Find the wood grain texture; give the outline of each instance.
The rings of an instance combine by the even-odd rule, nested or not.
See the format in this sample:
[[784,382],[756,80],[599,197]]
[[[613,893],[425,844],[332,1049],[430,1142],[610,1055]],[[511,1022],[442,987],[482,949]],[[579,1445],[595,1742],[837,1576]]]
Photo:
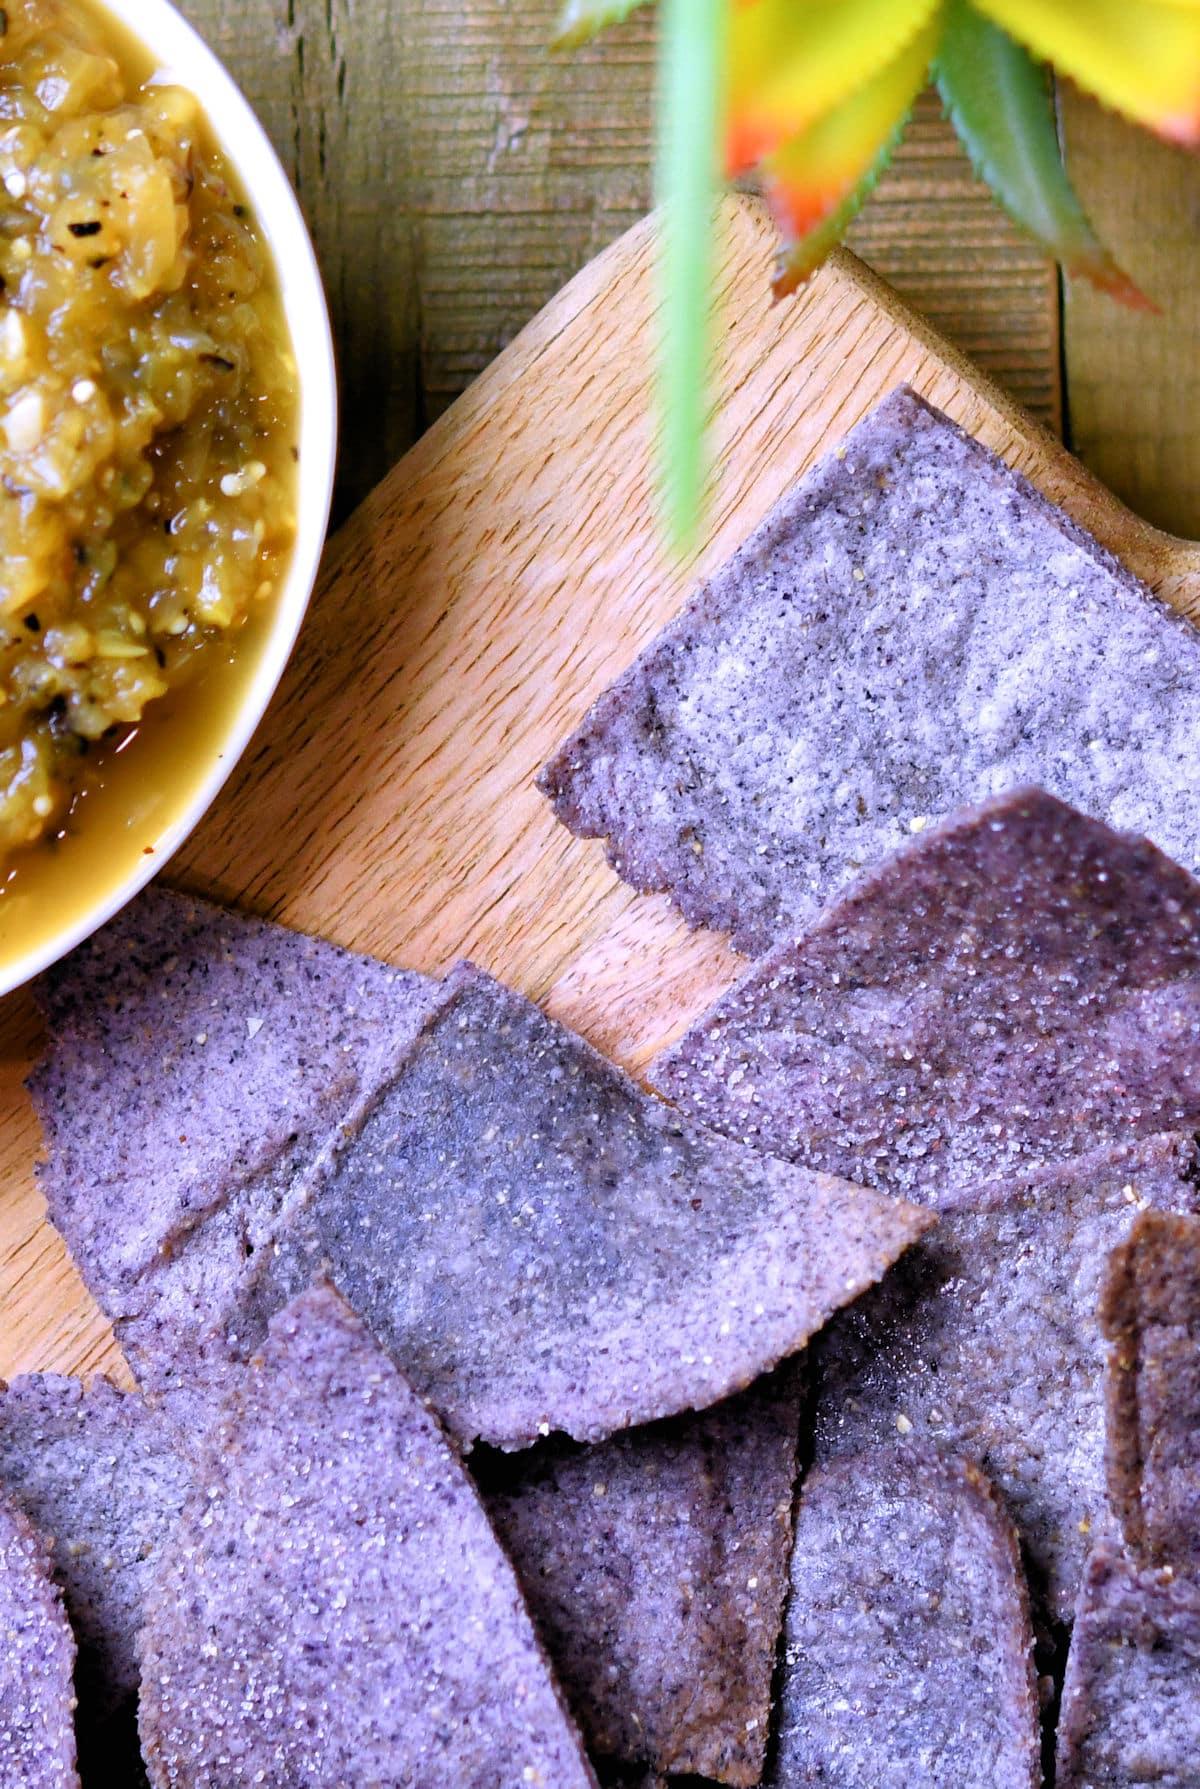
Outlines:
[[313,232],[333,311],[345,413],[338,501],[342,510],[366,493],[421,431],[575,271],[646,211],[649,193],[654,37],[652,12],[633,18],[599,44],[568,56],[549,51],[558,0],[183,0],[183,9],[230,66],[262,118],[294,183]]
[[[1200,613],[1200,551],[1165,537],[1130,515],[1056,443],[849,255],[841,255],[795,300],[773,306],[766,286],[773,236],[757,206],[731,202],[725,214],[720,284],[725,311],[713,422],[720,471],[702,546],[686,565],[664,558],[652,515],[650,378],[645,345],[653,333],[653,224],[640,225],[580,274],[446,413],[335,538],[293,665],[248,758],[171,873],[182,884],[430,972],[468,952],[637,1070],[735,975],[737,962],[718,936],[686,933],[664,899],[635,897],[607,868],[599,844],[570,838],[532,787],[533,772],[607,682],[678,608],[695,576],[718,566],[801,472],[901,380],[908,380],[1014,464],[1173,601]],[[117,1356],[46,1224],[31,1172],[37,1137],[21,1085],[36,1035],[27,995],[0,1007],[0,1373],[32,1365],[77,1369]]]
[[1200,254],[1200,157],[1165,145],[1136,130],[1066,86],[1059,95],[1062,127],[1069,168],[1082,198],[1103,238],[1161,309],[1159,317],[1126,311],[1082,282],[1068,282],[1064,296],[1065,350],[1072,445],[1092,470],[1146,518],[1189,537],[1200,535]]
[[851,230],[848,243],[911,304],[1054,433],[1063,433],[1059,279],[1058,270],[1008,221],[985,184],[976,177],[934,91],[920,97],[898,155],[876,193]]
[[[653,177],[654,9],[640,13],[592,46],[565,56],[548,50],[559,0],[183,0],[183,8],[230,65],[264,120],[297,190],[314,234],[331,302],[342,375],[344,422],[337,512],[344,514],[566,280],[649,208]],[[1018,238],[977,180],[932,94],[922,98],[895,165],[854,230],[853,246],[1051,428],[1061,427],[1057,275]]]

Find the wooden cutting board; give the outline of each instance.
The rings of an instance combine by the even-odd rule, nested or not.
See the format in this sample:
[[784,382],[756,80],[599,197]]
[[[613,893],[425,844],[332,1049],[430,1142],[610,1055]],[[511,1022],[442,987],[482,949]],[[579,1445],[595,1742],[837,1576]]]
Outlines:
[[[722,314],[712,429],[717,475],[702,547],[686,564],[667,557],[654,520],[649,348],[654,338],[653,223],[637,226],[573,280],[404,459],[333,541],[295,660],[248,756],[167,879],[401,964],[436,972],[464,953],[541,1002],[635,1072],[734,977],[740,962],[716,936],[687,933],[663,897],[636,897],[607,868],[599,842],[572,840],[532,786],[535,770],[599,692],[677,609],[696,578],[718,567],[797,477],[898,383],[907,381],[1013,464],[1179,608],[1200,617],[1200,548],[1166,537],[1133,517],[1059,446],[849,255],[839,255],[797,299],[775,306],[769,296],[771,229],[751,201],[727,205],[719,282]],[[48,1224],[31,1174],[38,1137],[22,1084],[38,1039],[31,1001],[20,993],[0,1004],[0,1376],[32,1368],[123,1371],[115,1345]]]

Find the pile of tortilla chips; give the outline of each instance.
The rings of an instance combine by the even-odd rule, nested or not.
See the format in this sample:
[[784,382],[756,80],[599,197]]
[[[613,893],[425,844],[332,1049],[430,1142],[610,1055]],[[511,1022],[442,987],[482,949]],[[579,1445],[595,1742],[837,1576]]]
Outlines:
[[1190,746],[1200,722],[1200,642],[1089,539],[935,411],[901,391],[809,479],[598,704],[542,776],[567,823],[606,840],[617,869],[760,956],[650,1069],[651,1094],[527,1000],[468,963],[434,980],[167,891],[151,891],[42,981],[50,1047],[33,1078],[50,1212],[128,1355],[138,1393],[33,1375],[0,1394],[0,1612],[19,1671],[1,1740],[30,1784],[74,1784],[132,1748],[153,1787],[659,1788],[673,1777],[767,1789],[1035,1788],[1056,1742],[1063,1789],[1185,1781],[1200,1751],[1200,1063],[1200,843]]

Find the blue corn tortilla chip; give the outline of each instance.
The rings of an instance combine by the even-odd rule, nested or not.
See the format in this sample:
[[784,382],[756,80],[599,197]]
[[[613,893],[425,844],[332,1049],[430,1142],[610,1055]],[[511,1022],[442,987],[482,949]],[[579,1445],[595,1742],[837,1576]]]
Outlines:
[[863,866],[875,862],[932,818],[1022,784],[1038,783],[1095,816],[1147,835],[1193,870],[1200,870],[1200,811],[1195,800],[1194,751],[1200,732],[1200,636],[1018,475],[907,389],[896,390],[788,495],[748,541],[595,705],[538,778],[561,820],[579,835],[604,838],[615,871],[640,891],[666,891],[689,921],[731,932],[738,948],[755,955],[801,924]]
[[807,932],[770,952],[652,1065],[651,1081],[689,1117],[781,1157],[939,1206],[948,1190],[1018,1174],[1101,1146],[1200,1124],[1200,884],[1144,840],[1115,832],[1039,790],[1023,789],[954,817],[887,862],[831,906]]
[[[335,1281],[458,1437],[513,1449],[555,1429],[589,1442],[636,1424],[717,1402],[800,1348],[834,1311],[870,1285],[930,1221],[922,1211],[825,1177],[802,1175],[712,1137],[645,1093],[583,1041],[494,979],[467,965],[447,983],[447,995],[398,1074],[345,1139],[305,1207],[310,1259],[326,1262]],[[273,1250],[264,1265],[265,1282],[278,1277],[285,1253]]]
[[1037,1789],[1041,1781],[1039,1725],[1031,1627],[1015,1532],[985,1476],[972,1464],[928,1451],[884,1449],[815,1467],[805,1485],[798,1508],[774,1756],[764,1782],[772,1789],[836,1783],[838,1789],[933,1789]]
[[92,1293],[112,1318],[137,1307],[139,1279],[210,1217],[225,1227],[231,1261],[268,1231],[300,1168],[324,1147],[352,1102],[410,1041],[437,992],[437,983],[309,937],[164,889],[152,888],[34,985],[53,1043],[29,1081],[47,1147],[40,1175],[52,1219],[67,1238]]
[[114,1709],[134,1696],[138,1681],[136,1646],[145,1583],[165,1536],[176,1520],[191,1480],[168,1421],[133,1393],[123,1392],[101,1378],[85,1389],[77,1380],[41,1374],[21,1377],[0,1391],[0,1488],[50,1539],[54,1568],[80,1648],[76,1676],[82,1725],[101,1725]]
[[0,1782],[12,1789],[79,1789],[73,1716],[75,1645],[58,1589],[52,1579],[49,1551],[45,1541],[19,1509],[0,1496]]
[[[273,1190],[248,1226],[244,1176],[234,1162],[223,1197],[157,1252],[124,1238],[140,1228],[149,1199],[137,1180],[137,1125],[125,1139],[130,1179],[106,1182],[102,1221],[77,1219],[83,1199],[59,1197],[54,1213],[145,1388],[171,1397],[181,1421],[201,1423],[207,1380],[256,1347],[271,1313],[325,1271],[461,1441],[520,1448],[555,1429],[590,1442],[632,1425],[719,1401],[800,1348],[830,1314],[871,1284],[932,1221],[924,1211],[832,1179],[797,1171],[707,1134],[640,1089],[577,1037],[480,971],[465,965],[439,987],[417,1035],[399,1038],[389,1077],[363,1089],[315,1154],[288,1140],[265,1169],[258,1161],[246,1172],[253,1188]],[[64,1041],[54,1038],[42,1087],[67,1078],[72,1060],[98,1055],[110,1021],[95,988]],[[66,1136],[72,1160],[93,1123],[85,1088],[68,1113],[51,1119],[49,1181],[60,1186],[65,1172],[55,1153]],[[112,1278],[90,1258],[93,1248],[131,1264],[114,1296]],[[131,1050],[134,1077],[150,1067]]]
[[1100,1310],[1101,1325],[1110,1344],[1108,1380],[1108,1483],[1113,1506],[1121,1520],[1127,1546],[1142,1562],[1200,1571],[1200,1218],[1149,1211],[1138,1218],[1128,1239],[1110,1258]]
[[583,1449],[550,1443],[483,1476],[485,1505],[510,1557],[577,1721],[592,1752],[736,1786],[754,1786],[761,1778],[770,1726],[771,1693],[790,1547],[802,1390],[796,1369],[789,1367],[708,1412],[652,1425]]
[[1056,1789],[1188,1789],[1196,1783],[1200,1754],[1200,1586],[1190,1577],[1134,1564],[1114,1543],[1103,1542],[1089,1562],[1071,1641],[1058,1725]]
[[434,1419],[335,1292],[315,1287],[276,1317],[260,1355],[231,1383],[229,1399],[197,1462],[197,1487],[153,1572],[146,1599],[140,1720],[144,1755],[153,1789],[184,1783],[251,1789],[268,1782],[294,1789],[366,1789],[385,1783],[449,1789],[484,1783],[536,1789],[595,1789],[595,1781],[539,1646],[516,1582],[467,1475]]
[[890,1443],[901,1451],[934,1445],[979,1461],[994,1482],[1020,1532],[1037,1598],[1053,1618],[1069,1624],[1088,1550],[1105,1523],[1105,1352],[1096,1312],[1109,1250],[1150,1220],[1200,1225],[1200,1219],[1157,1215],[1199,1210],[1197,1141],[1189,1134],[1100,1150],[1053,1168],[959,1195],[944,1206],[937,1229],[908,1252],[881,1283],[832,1320],[810,1349],[814,1395],[814,1454],[819,1462]]

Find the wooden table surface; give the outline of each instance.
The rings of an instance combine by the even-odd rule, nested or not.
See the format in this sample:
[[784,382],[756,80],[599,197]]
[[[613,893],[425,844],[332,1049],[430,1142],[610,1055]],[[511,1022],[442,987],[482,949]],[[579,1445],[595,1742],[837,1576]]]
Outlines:
[[[585,51],[558,56],[547,49],[560,0],[180,0],[254,101],[299,192],[316,239],[334,314],[341,359],[345,423],[338,506],[343,515],[566,279],[648,206],[652,148],[653,10],[641,13]],[[1012,229],[974,178],[931,94],[921,101],[896,164],[850,240],[871,265],[1055,431],[1119,494],[1157,525],[1200,538],[1200,161],[1152,142],[1071,91],[1060,92],[1060,117],[1071,171],[1098,223],[1163,311],[1158,318],[1129,314],[1079,284],[1066,285]]]

